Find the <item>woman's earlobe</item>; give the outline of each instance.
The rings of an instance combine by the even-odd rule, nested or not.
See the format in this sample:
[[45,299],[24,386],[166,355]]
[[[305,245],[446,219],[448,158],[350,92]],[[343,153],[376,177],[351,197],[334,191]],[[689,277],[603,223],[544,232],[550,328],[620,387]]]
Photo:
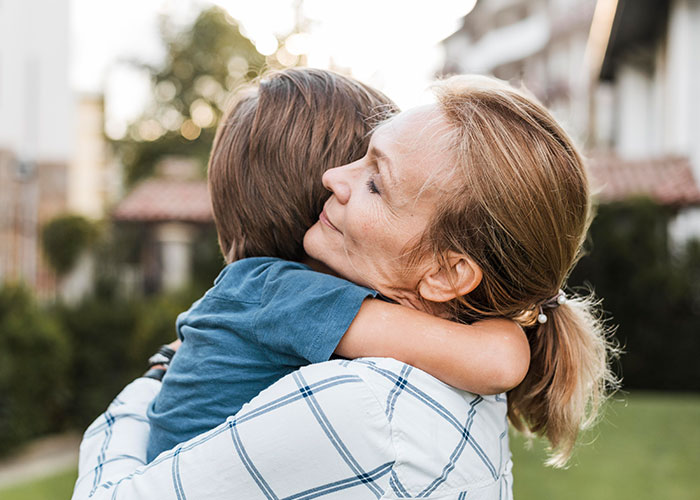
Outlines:
[[426,271],[418,286],[418,291],[423,299],[433,302],[447,302],[457,297],[466,295],[475,289],[480,283],[483,276],[481,268],[470,258],[462,254],[451,252],[446,261],[446,266],[435,266]]

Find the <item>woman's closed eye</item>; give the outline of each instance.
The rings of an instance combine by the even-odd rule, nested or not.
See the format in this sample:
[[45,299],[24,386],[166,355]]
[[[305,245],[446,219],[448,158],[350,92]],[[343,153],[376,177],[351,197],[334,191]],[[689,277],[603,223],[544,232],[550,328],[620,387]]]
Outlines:
[[381,195],[381,193],[375,181],[375,177],[373,176],[368,179],[366,183],[370,193],[374,194],[378,194]]

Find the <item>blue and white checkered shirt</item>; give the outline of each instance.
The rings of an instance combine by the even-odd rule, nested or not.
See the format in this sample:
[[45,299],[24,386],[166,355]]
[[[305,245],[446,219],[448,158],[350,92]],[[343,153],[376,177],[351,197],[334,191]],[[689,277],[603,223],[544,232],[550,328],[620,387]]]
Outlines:
[[505,396],[479,396],[453,389],[417,368],[386,358],[369,358],[352,361],[333,361],[307,366],[279,380],[219,426],[158,456],[152,463],[144,466],[149,426],[145,416],[148,405],[161,388],[158,381],[141,378],[128,385],[104,413],[86,430],[80,450],[79,476],[72,499],[282,499],[341,498],[364,499],[425,497],[447,499],[512,499],[512,480]]

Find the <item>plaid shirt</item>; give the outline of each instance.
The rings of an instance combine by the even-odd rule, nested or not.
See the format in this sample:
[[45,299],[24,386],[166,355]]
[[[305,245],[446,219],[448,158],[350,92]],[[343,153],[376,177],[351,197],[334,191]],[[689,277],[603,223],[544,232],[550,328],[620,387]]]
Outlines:
[[361,499],[425,497],[447,499],[512,499],[512,480],[505,396],[480,396],[459,391],[408,365],[386,358],[369,358],[352,361],[333,361],[307,366],[279,380],[219,426],[158,456],[151,464],[144,465],[149,427],[145,411],[161,387],[159,382],[141,377],[125,388],[104,413],[86,430],[80,450],[79,476],[72,499],[281,499],[344,498]]

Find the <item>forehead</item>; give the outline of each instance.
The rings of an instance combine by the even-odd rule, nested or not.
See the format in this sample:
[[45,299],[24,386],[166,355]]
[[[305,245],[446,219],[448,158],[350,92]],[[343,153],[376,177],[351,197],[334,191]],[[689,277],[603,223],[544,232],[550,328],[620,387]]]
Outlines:
[[401,184],[397,188],[414,192],[425,191],[426,185],[442,180],[448,175],[451,156],[450,147],[453,130],[437,105],[426,105],[402,112],[377,129],[371,139],[371,145],[389,160],[394,174]]
[[406,151],[414,149],[423,149],[426,144],[432,143],[449,132],[449,126],[446,119],[437,106],[432,104],[414,108],[400,113],[386,122],[375,131],[373,139],[377,141],[394,143],[392,145]]

